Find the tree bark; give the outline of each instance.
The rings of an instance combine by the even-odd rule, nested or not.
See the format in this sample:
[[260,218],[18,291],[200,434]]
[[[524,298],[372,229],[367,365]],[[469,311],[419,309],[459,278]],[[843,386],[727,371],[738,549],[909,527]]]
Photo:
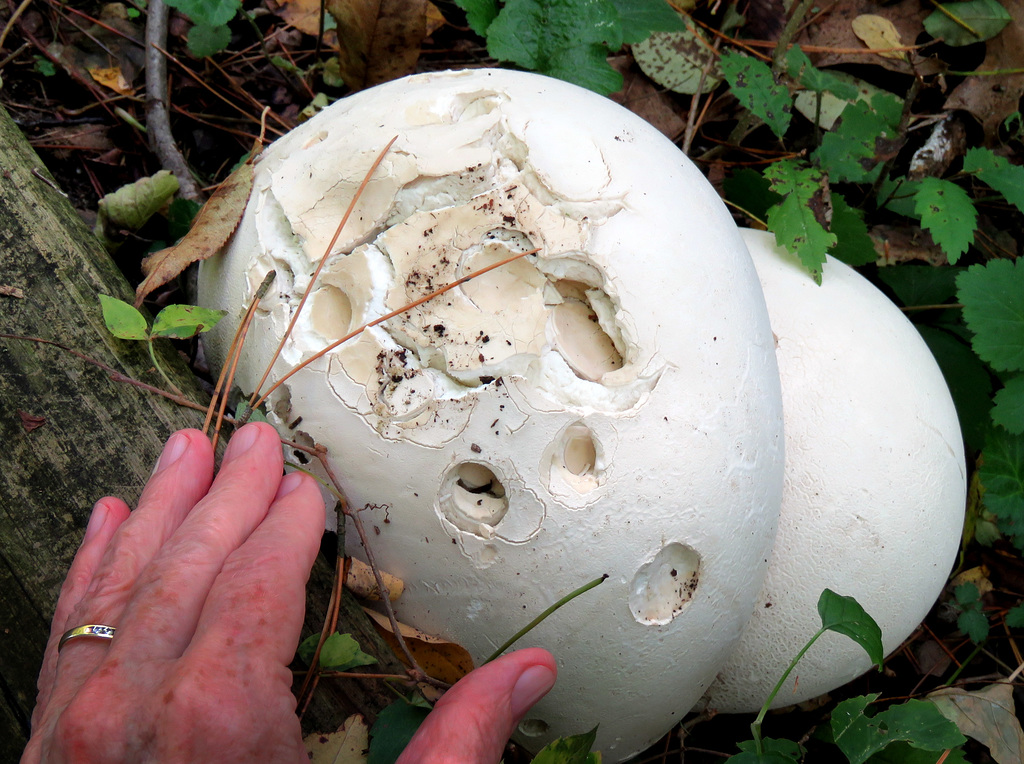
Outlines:
[[[16,761],[26,743],[37,675],[60,585],[80,542],[92,503],[105,494],[119,495],[131,505],[136,501],[167,436],[177,428],[201,426],[202,414],[125,383],[112,380],[108,373],[56,347],[23,340],[0,339],[0,535],[0,761]],[[68,202],[5,111],[0,106],[0,332],[51,339],[98,360],[125,375],[156,386],[163,386],[142,343],[116,340],[105,328],[97,295],[105,294],[131,302],[133,291]],[[371,716],[394,697],[378,683],[329,681],[322,684],[304,724],[308,731],[332,731],[348,713],[358,710]],[[367,651],[379,656],[381,672],[402,669],[348,596],[338,630],[352,632]],[[306,633],[319,630],[328,601],[334,563],[320,555],[308,595]],[[205,396],[173,347],[160,346],[161,363],[188,398],[205,404]]]

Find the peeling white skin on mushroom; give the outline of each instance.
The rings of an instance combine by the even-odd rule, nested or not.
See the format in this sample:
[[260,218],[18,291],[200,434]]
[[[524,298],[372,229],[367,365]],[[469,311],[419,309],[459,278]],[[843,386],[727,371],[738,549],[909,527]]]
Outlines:
[[[597,744],[613,764],[647,747],[681,719],[710,683],[752,609],[775,529],[782,479],[781,405],[771,334],[756,275],[730,216],[697,169],[654,129],[614,103],[557,80],[506,70],[419,75],[350,96],[275,143],[258,159],[248,212],[224,255],[203,264],[200,300],[240,317],[267,269],[276,267],[280,277],[262,303],[235,378],[247,392],[257,381],[356,187],[381,147],[399,135],[343,233],[271,379],[352,329],[493,261],[537,247],[540,252],[476,278],[332,351],[290,379],[271,399],[271,418],[287,437],[293,423],[325,447],[353,507],[360,507],[380,564],[406,581],[397,609],[399,619],[464,645],[478,662],[545,608],[571,590],[607,572],[609,579],[544,622],[518,646],[543,645],[558,658],[557,686],[531,713],[521,734],[530,747],[601,724]],[[229,318],[209,339],[211,358],[222,358],[230,339]],[[349,553],[360,555],[351,528]]]
[[[965,503],[966,481],[962,441],[955,408],[940,370],[917,331],[892,302],[855,271],[830,257],[824,268],[822,287],[815,284],[793,257],[778,249],[771,234],[746,230],[742,233],[759,272],[777,342],[785,418],[786,472],[779,529],[765,583],[739,645],[701,704],[725,712],[757,712],[797,651],[821,626],[815,603],[824,587],[856,599],[881,626],[886,655],[896,649],[924,618],[942,590],[958,550]],[[772,705],[778,707],[800,702],[837,688],[869,669],[870,662],[862,648],[843,635],[826,632],[804,656]]]

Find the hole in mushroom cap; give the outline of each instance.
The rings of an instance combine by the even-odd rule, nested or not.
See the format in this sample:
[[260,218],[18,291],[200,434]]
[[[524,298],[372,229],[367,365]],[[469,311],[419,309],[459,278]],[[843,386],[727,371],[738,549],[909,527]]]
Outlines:
[[350,331],[353,310],[349,296],[339,288],[329,285],[323,285],[311,296],[310,305],[310,318],[313,328],[322,336],[329,339],[338,339]]
[[560,353],[577,376],[587,380],[597,382],[607,373],[622,368],[623,359],[613,340],[603,329],[586,293],[577,296],[573,291],[558,288],[564,298],[562,302],[552,307],[549,322],[552,344]]
[[547,732],[549,728],[549,724],[542,720],[535,718],[525,719],[519,724],[518,729],[521,734],[527,737],[536,737],[542,735]]
[[565,431],[565,443],[562,454],[563,466],[572,474],[578,476],[593,476],[597,457],[596,445],[592,435],[585,425],[579,424],[574,424]]
[[699,583],[700,569],[700,555],[691,547],[678,543],[670,543],[663,547],[650,562],[640,567],[632,581],[628,599],[631,612],[639,623],[647,625],[663,625],[668,623],[682,612],[693,596]]
[[484,538],[493,538],[495,528],[508,512],[509,503],[505,488],[501,481],[489,466],[476,462],[465,462],[452,467],[443,481],[439,503],[444,516],[459,529]]

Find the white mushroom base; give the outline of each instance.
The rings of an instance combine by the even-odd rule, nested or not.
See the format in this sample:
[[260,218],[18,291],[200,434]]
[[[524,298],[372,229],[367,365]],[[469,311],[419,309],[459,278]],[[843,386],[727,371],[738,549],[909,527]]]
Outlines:
[[[922,621],[941,592],[957,554],[964,515],[966,483],[963,447],[956,412],[943,376],[920,334],[887,297],[851,268],[830,257],[824,268],[822,286],[817,286],[794,258],[777,246],[771,233],[742,231],[761,280],[776,338],[784,405],[786,465],[782,512],[767,578],[737,650],[722,668],[702,704],[722,712],[757,712],[796,653],[821,626],[815,605],[824,588],[855,598],[880,625],[886,654],[896,649]],[[776,707],[797,703],[836,689],[866,671],[871,664],[863,649],[845,636],[828,632],[807,652],[772,704]]]
[[[613,763],[642,750],[677,723],[704,692],[745,625],[766,568],[782,493],[781,397],[768,318],[754,270],[733,221],[701,173],[651,126],[605,98],[557,80],[507,70],[420,75],[361,92],[338,103],[272,145],[256,163],[254,189],[245,217],[224,255],[203,265],[202,304],[226,309],[237,321],[268,269],[279,275],[259,311],[235,379],[248,392],[259,378],[354,192],[382,146],[398,137],[334,249],[270,380],[352,329],[501,258],[538,247],[540,253],[491,272],[365,333],[305,368],[271,398],[270,415],[285,436],[323,443],[354,507],[361,509],[378,562],[407,585],[396,607],[400,620],[464,645],[478,662],[562,595],[605,573],[609,579],[547,620],[519,644],[547,647],[556,657],[560,673],[556,688],[531,712],[518,737],[530,747],[601,724],[596,744]],[[233,328],[228,318],[211,339],[211,356],[222,361]],[[347,529],[348,551],[361,555],[355,532]]]

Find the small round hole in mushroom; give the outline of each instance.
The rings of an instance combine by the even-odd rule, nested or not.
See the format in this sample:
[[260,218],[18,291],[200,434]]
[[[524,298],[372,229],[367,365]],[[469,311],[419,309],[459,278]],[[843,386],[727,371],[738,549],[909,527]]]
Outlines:
[[484,538],[493,536],[495,527],[501,522],[508,510],[509,503],[504,486],[492,469],[480,462],[463,462],[453,467],[444,478],[439,504],[444,516],[458,528]]
[[550,725],[541,719],[533,718],[525,719],[518,725],[518,730],[523,736],[530,737],[537,737],[546,733]]
[[313,328],[325,338],[337,339],[347,334],[350,330],[352,318],[352,306],[349,296],[339,288],[329,285],[323,285],[311,296],[310,307],[310,317]]
[[594,475],[597,458],[597,449],[592,433],[584,424],[575,424],[567,428],[564,435],[565,440],[562,452],[562,466],[570,473],[579,477],[590,477]]
[[668,623],[682,612],[691,600],[698,586],[700,574],[700,555],[691,547],[678,543],[671,543],[664,546],[650,562],[640,567],[632,581],[628,598],[630,610],[637,622],[646,625],[663,625]]

